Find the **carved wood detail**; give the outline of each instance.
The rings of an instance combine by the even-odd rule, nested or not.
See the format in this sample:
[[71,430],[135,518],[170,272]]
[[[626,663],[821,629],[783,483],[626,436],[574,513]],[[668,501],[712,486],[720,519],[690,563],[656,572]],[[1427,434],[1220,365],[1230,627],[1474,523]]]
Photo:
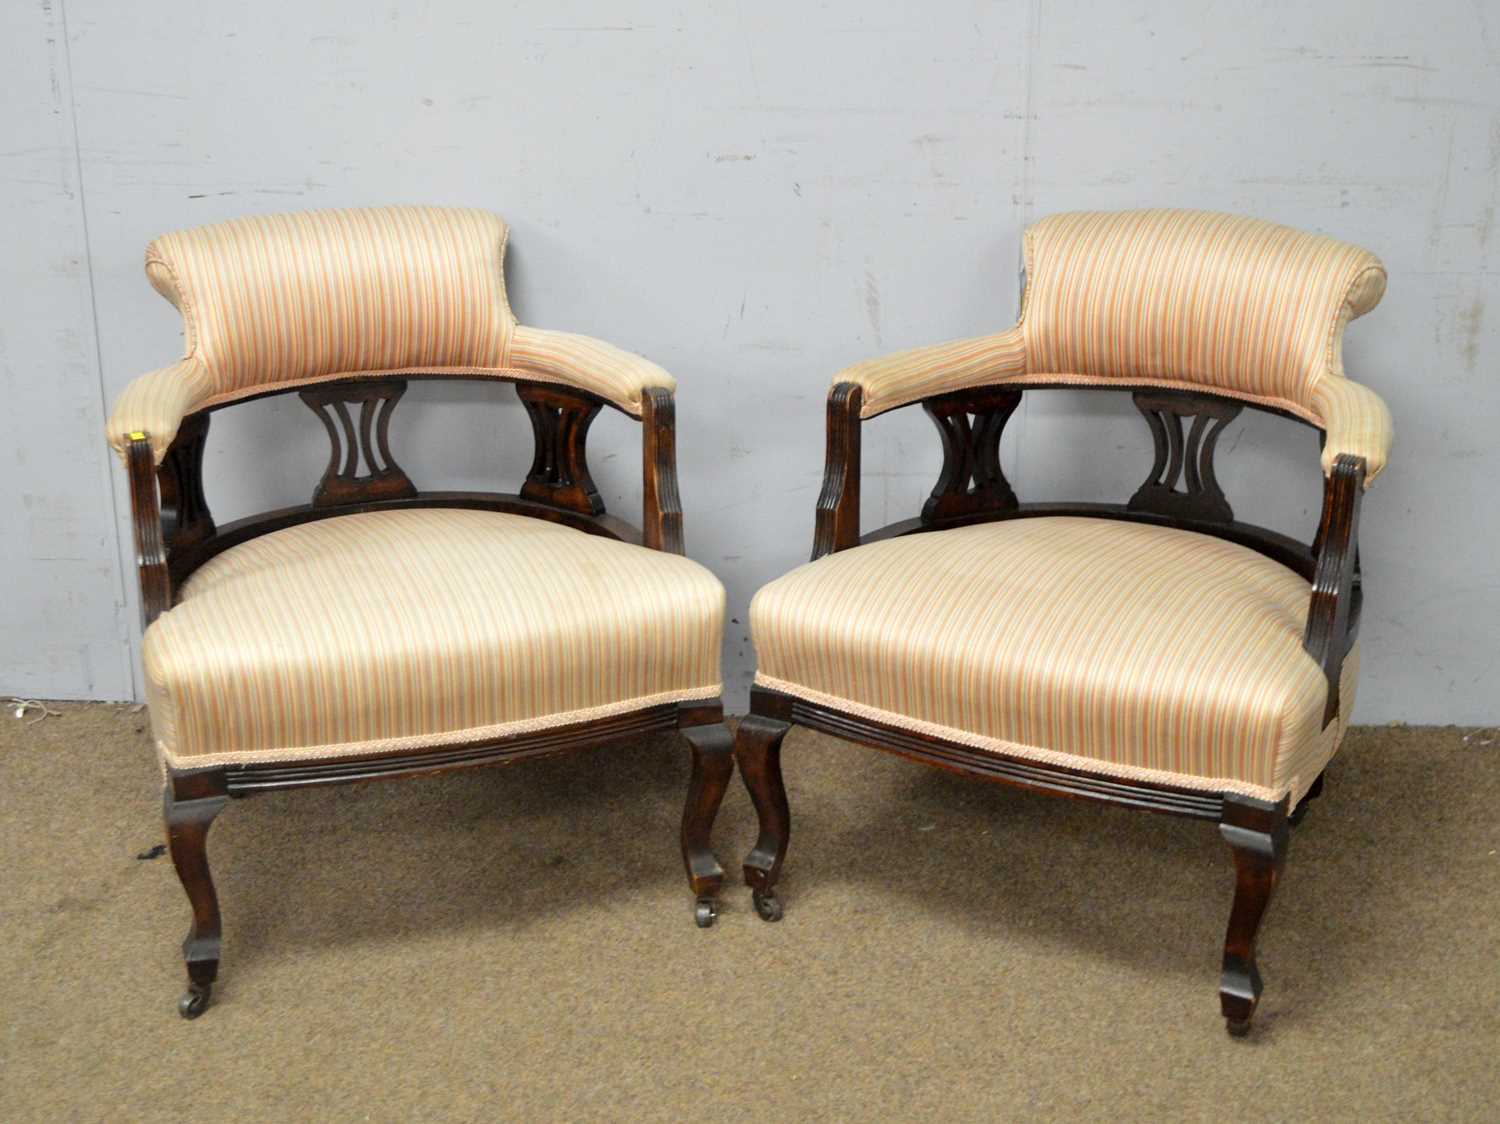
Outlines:
[[586,460],[586,442],[588,429],[601,409],[602,401],[551,384],[535,383],[517,383],[517,393],[530,419],[535,439],[535,451],[532,466],[520,493],[523,497],[552,504],[587,515],[604,514],[605,506],[590,475]]
[[939,429],[944,459],[938,482],[922,510],[921,519],[927,523],[984,512],[1014,511],[1019,501],[1000,467],[999,448],[1005,425],[1023,397],[1020,389],[991,389],[923,400],[922,407]]
[[132,524],[141,599],[142,624],[146,627],[171,606],[173,595],[163,531],[154,453],[148,438],[144,434],[132,435],[125,451],[132,507]]
[[817,501],[812,560],[859,544],[861,454],[861,417],[862,389],[858,384],[845,382],[833,386],[827,401],[827,437],[823,486]]
[[648,388],[642,394],[643,512],[642,524],[643,546],[675,554],[685,554],[682,510],[678,484],[675,451],[675,402],[672,392],[663,388]]
[[[1175,392],[1137,392],[1131,396],[1150,427],[1155,445],[1155,460],[1149,476],[1127,503],[1127,509],[1176,517],[1226,523],[1234,520],[1233,511],[1215,477],[1213,457],[1222,429],[1241,412],[1241,405],[1221,398]],[[1186,491],[1176,490],[1180,478]],[[1191,424],[1184,433],[1184,423],[1191,418]]]
[[[313,495],[312,505],[318,508],[417,496],[417,488],[392,457],[388,442],[389,418],[406,389],[406,381],[397,379],[337,383],[300,390],[300,399],[321,418],[329,437],[332,449],[329,464]],[[359,418],[357,426],[348,407],[359,404]]]
[[1366,460],[1347,454],[1338,456],[1325,483],[1324,503],[1315,545],[1316,562],[1303,647],[1323,669],[1328,684],[1323,723],[1324,729],[1339,713],[1342,663],[1357,635],[1362,598],[1357,546],[1358,526],[1366,472]]
[[203,488],[203,460],[211,415],[206,412],[197,412],[185,418],[157,470],[159,486],[163,536],[170,554],[208,539],[216,529]]

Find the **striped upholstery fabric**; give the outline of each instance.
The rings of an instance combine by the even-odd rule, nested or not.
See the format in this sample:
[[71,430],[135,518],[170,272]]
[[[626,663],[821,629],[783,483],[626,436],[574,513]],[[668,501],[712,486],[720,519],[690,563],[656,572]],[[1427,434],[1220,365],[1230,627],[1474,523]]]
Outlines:
[[836,553],[798,569],[760,589],[751,606],[752,633],[759,661],[757,683],[866,717],[1008,755],[1130,779],[1267,798],[1300,797],[1335,751],[1353,701],[1358,653],[1345,660],[1340,719],[1321,730],[1327,681],[1301,644],[1310,592],[1308,583],[1278,564],[1237,545],[1185,531],[1098,519],[1061,517],[1020,519],[898,538]]
[[148,279],[183,315],[187,352],[183,362],[140,378],[121,396],[109,425],[110,442],[122,450],[132,432],[146,432],[160,459],[185,413],[282,386],[369,374],[386,374],[417,370],[562,382],[591,392],[638,416],[643,389],[676,385],[668,374],[650,362],[586,337],[518,328],[507,301],[503,269],[507,227],[499,217],[480,210],[411,206],[307,212],[240,219],[168,234],[150,243],[145,260]]
[[452,509],[411,509],[331,517],[252,540],[209,561],[188,580],[177,603],[146,631],[143,654],[153,730],[168,765],[184,767],[413,750],[573,723],[663,703],[718,696],[725,593],[717,578],[692,561],[521,516]]
[[1379,398],[1367,390],[1350,391],[1342,369],[1342,335],[1348,321],[1374,308],[1385,290],[1385,271],[1374,254],[1333,239],[1250,218],[1200,210],[1059,213],[1034,224],[1025,234],[1027,284],[1019,326],[997,335],[920,349],[856,365],[834,378],[861,384],[866,418],[931,395],[988,383],[1106,385],[1119,383],[1208,390],[1288,411],[1326,428],[1325,468],[1343,451],[1367,456],[1371,480],[1383,468],[1391,438],[1389,416]]

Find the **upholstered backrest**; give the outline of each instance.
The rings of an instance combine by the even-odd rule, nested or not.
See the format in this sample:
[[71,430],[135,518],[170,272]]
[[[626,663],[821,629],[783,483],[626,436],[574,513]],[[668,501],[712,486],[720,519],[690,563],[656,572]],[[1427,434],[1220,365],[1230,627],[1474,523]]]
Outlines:
[[166,234],[149,245],[145,264],[151,284],[177,307],[184,317],[188,356],[207,368],[216,401],[241,396],[271,384],[307,381],[329,376],[407,369],[498,369],[506,366],[515,323],[506,298],[502,264],[508,228],[499,217],[480,210],[414,206],[306,212],[248,218]]
[[1306,413],[1312,409],[1314,389],[1326,373],[1342,374],[1341,345],[1344,325],[1376,306],[1385,288],[1385,269],[1372,253],[1333,239],[1250,218],[1192,210],[1060,213],[1037,222],[1026,233],[1027,285],[1022,316],[1027,378],[1056,374],[1061,381],[1195,385]]

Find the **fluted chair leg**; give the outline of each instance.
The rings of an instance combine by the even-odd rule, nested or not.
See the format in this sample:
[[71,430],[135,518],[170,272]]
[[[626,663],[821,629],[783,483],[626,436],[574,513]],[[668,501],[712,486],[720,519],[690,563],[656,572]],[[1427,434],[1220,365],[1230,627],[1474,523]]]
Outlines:
[[746,884],[751,887],[756,911],[761,918],[769,922],[780,921],[784,907],[773,890],[788,847],[790,824],[789,808],[780,765],[781,744],[791,725],[785,722],[752,713],[740,722],[735,745],[735,755],[759,818],[759,837],[754,849],[747,855],[743,868]]
[[191,773],[170,775],[164,787],[164,818],[169,852],[192,909],[192,922],[182,946],[188,978],[188,989],[179,1002],[178,1010],[183,1018],[192,1019],[202,1014],[209,1002],[220,959],[222,931],[220,909],[207,858],[206,839],[214,820],[229,800],[221,773]]
[[718,897],[725,874],[711,847],[712,827],[733,772],[733,739],[726,725],[716,724],[684,728],[682,732],[692,747],[692,771],[681,827],[681,847],[688,878],[695,897],[695,921],[700,928],[712,927],[718,915]]
[[1285,863],[1289,834],[1286,802],[1274,803],[1231,794],[1225,796],[1220,831],[1230,846],[1236,871],[1236,889],[1226,936],[1220,989],[1221,1007],[1229,1034],[1238,1037],[1247,1034],[1263,988],[1256,960],[1256,944],[1260,926]]

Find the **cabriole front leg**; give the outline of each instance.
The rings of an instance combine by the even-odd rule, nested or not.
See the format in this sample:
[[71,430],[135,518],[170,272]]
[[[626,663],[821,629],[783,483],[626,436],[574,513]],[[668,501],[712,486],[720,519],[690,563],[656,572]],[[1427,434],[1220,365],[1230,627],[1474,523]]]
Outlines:
[[681,827],[681,847],[688,878],[695,897],[695,921],[700,928],[712,927],[718,912],[718,897],[725,874],[712,849],[711,830],[733,771],[733,738],[722,722],[709,725],[683,728],[682,733],[692,746],[692,771]]
[[171,773],[164,787],[164,816],[169,852],[192,909],[192,922],[182,947],[188,978],[188,989],[179,1002],[179,1013],[188,1020],[200,1016],[208,1005],[220,958],[222,929],[220,910],[207,859],[206,842],[210,827],[229,799],[222,773]]
[[759,817],[759,836],[756,845],[746,858],[743,867],[746,884],[751,887],[756,911],[764,921],[780,921],[784,907],[773,890],[788,847],[790,822],[789,809],[780,763],[781,744],[790,727],[787,722],[751,713],[740,722],[735,745],[736,760]]
[[1221,1007],[1229,1034],[1238,1037],[1247,1034],[1262,991],[1262,982],[1256,960],[1256,943],[1261,923],[1285,864],[1289,834],[1286,802],[1274,803],[1232,794],[1225,796],[1220,832],[1231,847],[1236,874],[1236,889],[1226,936],[1220,989]]

